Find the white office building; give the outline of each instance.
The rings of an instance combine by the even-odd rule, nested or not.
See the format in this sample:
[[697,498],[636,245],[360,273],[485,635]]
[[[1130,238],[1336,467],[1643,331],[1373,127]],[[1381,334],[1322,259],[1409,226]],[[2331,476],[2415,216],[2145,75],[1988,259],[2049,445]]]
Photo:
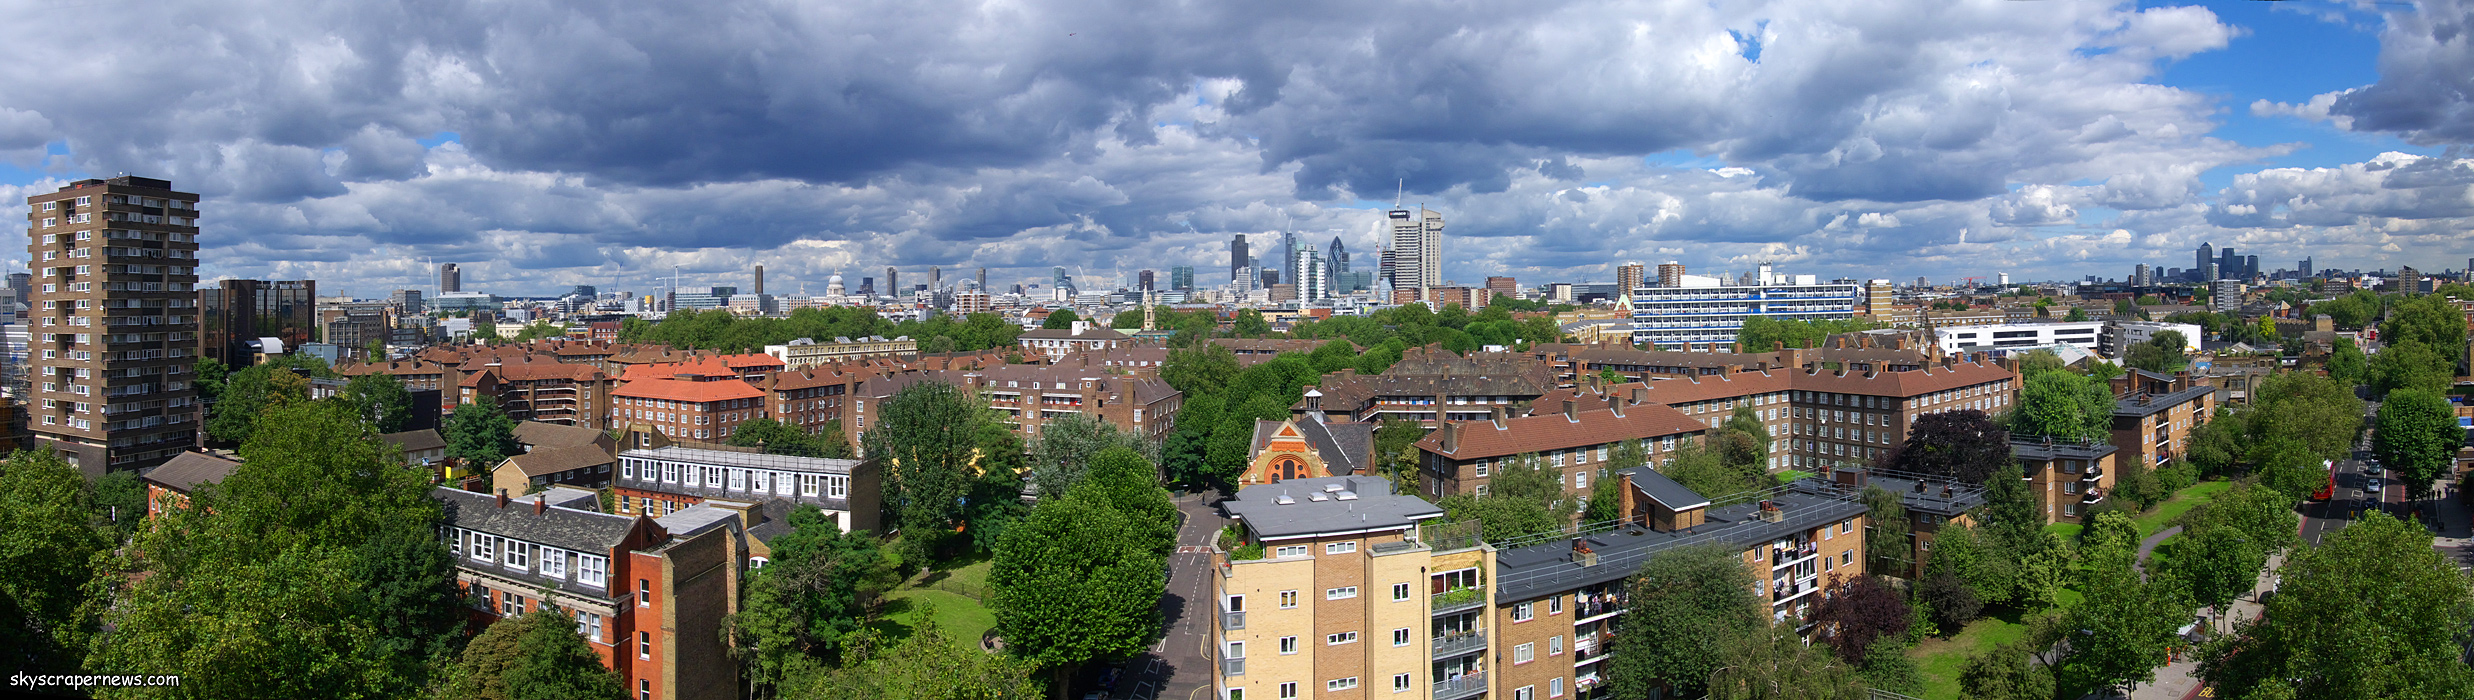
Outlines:
[[[1717,278],[1685,276],[1682,286],[1631,289],[1632,343],[1651,344],[1664,351],[1735,342],[1746,318],[1757,315],[1782,320],[1842,320],[1852,318],[1858,294],[1857,285],[1841,283],[1817,283],[1812,275],[1784,276],[1770,275],[1765,264],[1748,284],[1725,285]],[[1748,351],[1762,351],[1768,348],[1744,348]]]
[[2104,351],[2107,355],[2118,358],[2131,346],[2147,342],[2158,334],[2168,331],[2179,332],[2185,340],[2185,353],[2195,353],[2200,350],[2203,332],[2199,326],[2191,324],[2141,321],[2115,322],[2107,329]]
[[2094,352],[2101,348],[2106,323],[2097,321],[2078,322],[2040,321],[2026,323],[1938,327],[1934,329],[1937,343],[1943,352],[1952,353],[2059,345],[2068,345]]

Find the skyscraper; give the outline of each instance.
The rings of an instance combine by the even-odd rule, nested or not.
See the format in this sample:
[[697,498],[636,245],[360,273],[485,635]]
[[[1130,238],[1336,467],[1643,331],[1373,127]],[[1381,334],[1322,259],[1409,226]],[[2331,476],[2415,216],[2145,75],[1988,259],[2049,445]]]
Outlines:
[[1289,263],[1291,279],[1300,300],[1318,300],[1330,297],[1329,280],[1324,268],[1324,259],[1316,247],[1309,243],[1301,246],[1294,251]]
[[2133,286],[2140,287],[2152,286],[2153,282],[2151,265],[2140,263],[2135,266],[2130,282]]
[[1138,271],[1137,284],[1137,290],[1146,292],[1154,290],[1155,278],[1154,270],[1145,269]]
[[1416,213],[1406,209],[1391,210],[1388,214],[1391,235],[1392,269],[1387,281],[1393,289],[1419,289],[1441,285],[1443,229],[1446,223],[1441,215],[1421,207]]
[[759,295],[765,294],[764,266],[760,264],[753,266],[752,275],[752,294]]
[[2260,264],[2259,256],[2255,255],[2245,256],[2244,273],[2244,278],[2247,279],[2257,277],[2260,273],[2259,262]]
[[975,289],[979,291],[987,291],[987,268],[981,267],[977,269],[975,280]]
[[439,266],[438,277],[438,285],[440,294],[460,292],[460,266],[456,263],[444,263]]
[[928,283],[928,292],[935,293],[942,291],[941,280],[941,266],[932,266],[930,272]]
[[[35,261],[28,314],[44,317],[34,328],[27,355],[32,377],[22,406],[37,444],[52,448],[89,476],[154,466],[196,443],[200,408],[187,369],[196,362],[200,344],[196,286],[196,194],[172,191],[169,181],[139,177],[78,180],[54,192],[29,197],[29,260]],[[151,265],[106,264],[105,245],[113,254],[143,252]]]
[[889,266],[885,271],[886,286],[885,291],[886,296],[898,297],[903,294],[899,281],[898,270]]
[[[2307,257],[2298,262],[2298,271],[2301,278],[2307,279],[2314,276],[2313,263],[2313,258]],[[2469,269],[2474,269],[2474,259],[2469,259]]]
[[2211,244],[2203,242],[2196,250],[2195,266],[2194,271],[2199,282],[2206,282],[2213,281],[2216,277],[2216,264],[2215,255]]
[[1682,279],[1686,274],[1686,266],[1677,261],[1658,265],[1659,287],[1682,287]]
[[1616,291],[1620,294],[1628,294],[1634,290],[1640,288],[1645,280],[1646,269],[1644,265],[1636,262],[1629,262],[1617,267],[1616,273],[1617,287]]
[[1247,242],[1243,234],[1234,234],[1230,243],[1230,262],[1229,266],[1232,283],[1240,292],[1254,288],[1251,279],[1254,275],[1248,251]]
[[1190,266],[1172,266],[1170,273],[1170,289],[1177,291],[1190,292],[1194,290],[1194,268]]
[[2243,277],[2243,257],[2237,254],[2234,248],[2229,247],[2219,249],[2219,258],[2216,263],[2216,275],[2218,279],[2237,279]]

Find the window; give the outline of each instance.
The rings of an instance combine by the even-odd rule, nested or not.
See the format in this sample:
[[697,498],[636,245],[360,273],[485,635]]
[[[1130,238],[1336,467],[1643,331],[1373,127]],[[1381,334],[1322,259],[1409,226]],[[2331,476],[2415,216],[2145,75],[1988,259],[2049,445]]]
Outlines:
[[1348,587],[1340,587],[1328,589],[1326,593],[1327,600],[1335,600],[1355,598],[1358,594],[1358,589],[1354,586]]
[[1514,647],[1512,658],[1515,665],[1528,663],[1534,660],[1534,643],[1524,643]]
[[1513,700],[1535,700],[1534,693],[1534,686],[1525,686],[1515,690],[1513,694]]
[[1353,541],[1347,542],[1334,542],[1325,544],[1325,551],[1327,555],[1331,555],[1353,553],[1357,551],[1357,543]]
[[1514,606],[1511,615],[1512,621],[1516,623],[1530,621],[1534,616],[1534,603],[1521,603]]
[[1354,631],[1335,633],[1327,635],[1327,645],[1337,645],[1355,643],[1358,639],[1358,633]]
[[1558,615],[1564,612],[1563,596],[1558,595],[1548,598],[1548,611],[1550,615]]
[[1297,692],[1297,686],[1295,682],[1283,682],[1278,687],[1278,698],[1281,700],[1292,700],[1298,697]]
[[607,558],[602,556],[588,555],[579,555],[577,579],[580,583],[598,588],[606,585]]
[[1852,530],[1852,518],[1841,522],[1838,527],[1838,532],[1841,534],[1849,534]]
[[650,638],[649,631],[639,631],[639,648],[638,653],[640,659],[650,659]]
[[1848,565],[1852,563],[1852,554],[1853,550],[1847,550],[1841,552],[1840,559],[1841,565]]
[[1564,638],[1561,635],[1550,637],[1548,648],[1550,656],[1560,655],[1564,653]]
[[510,568],[521,569],[527,568],[530,562],[530,556],[532,545],[517,541],[508,541],[505,552],[504,565]]
[[1279,654],[1293,654],[1298,653],[1297,637],[1293,636],[1279,638]]
[[541,558],[539,569],[542,574],[554,578],[565,578],[567,569],[567,553],[562,550],[547,547],[543,547],[540,552]]
[[1405,692],[1410,690],[1411,678],[1410,674],[1404,673],[1393,675],[1393,681],[1392,686],[1393,692]]
[[638,607],[649,607],[649,580],[645,579],[639,579],[639,587],[636,600]]
[[639,679],[639,700],[652,700],[652,696],[649,679]]
[[1291,590],[1280,592],[1280,608],[1285,609],[1295,609],[1298,605],[1298,591]]
[[1308,548],[1303,545],[1296,545],[1292,546],[1282,546],[1277,548],[1275,556],[1280,558],[1308,556]]
[[1393,646],[1409,646],[1411,639],[1411,628],[1399,628],[1392,631],[1392,638]]
[[1405,601],[1410,599],[1411,591],[1410,584],[1404,583],[1398,583],[1393,585],[1392,590],[1392,601]]
[[474,537],[474,558],[484,562],[495,561],[496,537],[489,535],[476,533]]
[[574,614],[578,622],[577,633],[592,641],[600,641],[602,624],[600,614],[578,611]]
[[1562,697],[1564,693],[1563,690],[1563,678],[1557,677],[1549,680],[1549,697]]
[[1349,678],[1336,679],[1327,681],[1327,692],[1336,692],[1354,689],[1358,687],[1358,677],[1347,677]]

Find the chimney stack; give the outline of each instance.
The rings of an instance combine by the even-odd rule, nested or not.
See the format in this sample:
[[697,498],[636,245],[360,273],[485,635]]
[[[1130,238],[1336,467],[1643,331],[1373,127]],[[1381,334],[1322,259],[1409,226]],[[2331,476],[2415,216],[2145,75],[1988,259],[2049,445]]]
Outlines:
[[496,506],[500,508],[505,508],[509,501],[506,489],[501,488],[496,490]]
[[1438,428],[1441,435],[1439,442],[1442,449],[1447,454],[1456,453],[1458,445],[1460,428],[1457,423],[1450,421],[1442,421]]
[[1571,399],[1566,399],[1562,401],[1562,410],[1567,420],[1577,422],[1578,402]]
[[546,492],[537,494],[532,503],[534,515],[543,515],[546,511]]

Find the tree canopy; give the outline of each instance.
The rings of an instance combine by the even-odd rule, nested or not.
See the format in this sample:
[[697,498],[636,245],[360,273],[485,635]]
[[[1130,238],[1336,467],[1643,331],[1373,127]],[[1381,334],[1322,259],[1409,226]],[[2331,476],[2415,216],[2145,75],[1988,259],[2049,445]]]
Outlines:
[[1652,558],[1628,581],[1628,613],[1619,619],[1614,645],[1626,651],[1607,661],[1611,683],[1617,697],[1646,697],[1663,682],[1685,691],[1704,687],[1726,661],[1729,640],[1742,640],[1763,632],[1770,622],[1754,589],[1755,580],[1736,551],[1713,545],[1696,545],[1665,551]]
[[441,431],[446,445],[446,456],[462,461],[467,468],[488,470],[521,450],[513,435],[515,422],[497,407],[495,399],[482,394],[471,401],[460,404],[449,415]]
[[2241,623],[2234,634],[2206,647],[2197,676],[2218,687],[2222,698],[2474,698],[2474,671],[2460,661],[2466,631],[2474,622],[2474,584],[2433,547],[2426,529],[2376,511],[2327,537],[2319,547],[2299,552],[2282,570],[2278,594],[2267,599],[2261,617]]
[[1075,669],[1090,662],[1125,658],[1144,651],[1161,633],[1161,599],[1166,587],[1166,559],[1137,515],[1119,510],[1104,480],[1095,476],[1061,498],[1044,499],[1026,518],[1010,526],[988,574],[998,631],[1015,654],[1051,671],[1059,691]]
[[2458,426],[2454,408],[2443,396],[2419,389],[2402,389],[2390,393],[2379,407],[2373,445],[2382,463],[2397,472],[2398,479],[2406,485],[2409,498],[2421,499],[2434,481],[2451,472],[2457,451],[2465,444],[2465,431]]
[[[1927,414],[1913,420],[1907,439],[1884,459],[1884,463],[1893,469],[1932,476],[1958,479],[1969,484],[1982,484],[1997,471],[2013,463],[2010,453],[2009,434],[1983,412],[1975,409],[1961,409]],[[2067,372],[2049,372],[2044,374],[2069,376]]]

